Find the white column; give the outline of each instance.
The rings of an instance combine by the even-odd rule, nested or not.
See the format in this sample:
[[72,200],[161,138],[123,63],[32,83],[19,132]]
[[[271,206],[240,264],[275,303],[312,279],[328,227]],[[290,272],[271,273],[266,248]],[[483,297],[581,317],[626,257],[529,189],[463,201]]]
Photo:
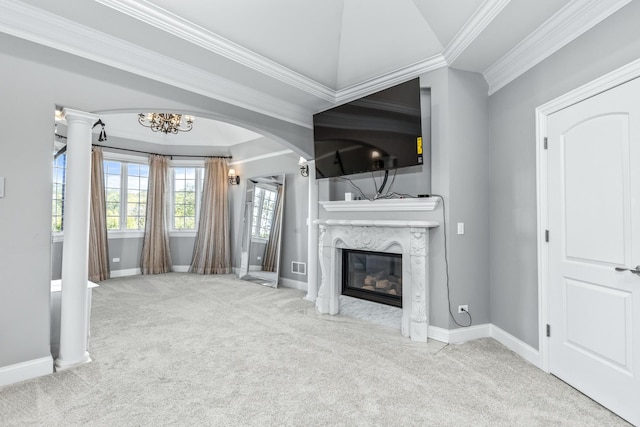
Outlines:
[[87,352],[88,320],[87,296],[88,274],[88,255],[91,165],[92,125],[98,120],[98,116],[76,110],[64,109],[63,115],[68,124],[67,141],[67,162],[65,193],[63,258],[62,263],[61,319],[60,330],[60,351],[55,363],[58,371],[91,361]]
[[315,301],[318,293],[318,265],[319,261],[318,254],[318,228],[314,221],[318,220],[318,212],[319,208],[318,199],[318,185],[316,179],[315,161],[311,160],[307,162],[309,168],[308,180],[308,231],[307,284],[307,294],[304,299],[311,301]]

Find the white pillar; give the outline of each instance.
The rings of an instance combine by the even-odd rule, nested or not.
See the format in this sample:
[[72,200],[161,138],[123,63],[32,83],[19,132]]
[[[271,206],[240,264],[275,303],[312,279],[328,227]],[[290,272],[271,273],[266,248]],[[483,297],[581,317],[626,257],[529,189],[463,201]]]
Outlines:
[[318,185],[316,179],[315,160],[310,160],[307,164],[309,168],[308,179],[308,226],[308,253],[307,262],[308,266],[307,271],[307,294],[304,299],[311,301],[315,301],[317,296],[318,288],[318,265],[319,261],[318,254],[318,226],[314,223],[318,218],[319,201],[318,196]]
[[68,124],[67,141],[67,162],[64,208],[64,235],[62,269],[60,344],[59,355],[55,363],[58,370],[65,369],[91,361],[87,352],[88,320],[87,295],[88,275],[88,255],[91,165],[92,125],[98,120],[98,116],[76,110],[64,109],[63,115]]

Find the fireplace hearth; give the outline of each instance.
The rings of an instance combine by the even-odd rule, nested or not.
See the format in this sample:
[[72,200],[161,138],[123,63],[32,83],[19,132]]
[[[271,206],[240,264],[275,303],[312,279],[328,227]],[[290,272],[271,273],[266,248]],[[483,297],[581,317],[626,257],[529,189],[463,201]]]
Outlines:
[[402,254],[365,251],[360,250],[342,249],[342,294],[353,297],[402,308]]

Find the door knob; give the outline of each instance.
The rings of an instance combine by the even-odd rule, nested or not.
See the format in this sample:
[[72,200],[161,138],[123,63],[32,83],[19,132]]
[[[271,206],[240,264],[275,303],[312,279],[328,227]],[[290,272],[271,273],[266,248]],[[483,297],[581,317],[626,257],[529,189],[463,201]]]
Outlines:
[[632,273],[640,276],[640,265],[638,266],[636,266],[635,269],[633,269],[622,267],[615,267],[615,270],[620,272],[624,271],[628,271]]

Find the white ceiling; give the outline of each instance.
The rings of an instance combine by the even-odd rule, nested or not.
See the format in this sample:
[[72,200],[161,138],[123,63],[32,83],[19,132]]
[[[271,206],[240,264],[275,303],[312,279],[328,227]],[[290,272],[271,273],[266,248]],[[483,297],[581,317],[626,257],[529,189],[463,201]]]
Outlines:
[[487,81],[489,94],[494,92],[626,4],[631,0],[295,0],[73,0],[54,2],[47,0],[0,0],[0,31],[78,55],[310,128],[312,114],[349,100],[355,99],[444,66],[482,73]]

